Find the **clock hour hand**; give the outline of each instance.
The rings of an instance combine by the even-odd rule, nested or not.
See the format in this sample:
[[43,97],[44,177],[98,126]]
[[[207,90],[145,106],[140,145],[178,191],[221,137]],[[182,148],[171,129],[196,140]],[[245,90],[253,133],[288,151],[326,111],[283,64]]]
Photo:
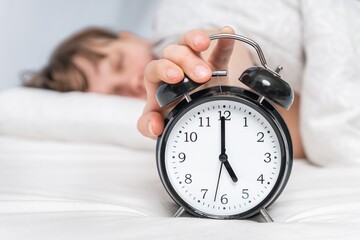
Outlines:
[[220,154],[219,159],[224,165],[230,176],[233,181],[233,182],[237,182],[238,180],[238,179],[230,164],[228,160],[228,158],[226,154]]
[[228,160],[228,157],[226,153],[225,140],[225,118],[223,115],[220,120],[221,120],[221,153],[219,156],[219,160],[223,163],[229,174],[234,183],[238,181],[238,179],[235,173]]

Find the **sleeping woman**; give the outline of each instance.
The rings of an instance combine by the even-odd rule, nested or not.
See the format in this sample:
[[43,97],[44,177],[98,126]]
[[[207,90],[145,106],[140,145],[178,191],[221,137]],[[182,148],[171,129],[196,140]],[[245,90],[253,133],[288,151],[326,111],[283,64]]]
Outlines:
[[[127,96],[147,100],[147,107],[144,111],[144,115],[139,119],[138,126],[140,132],[146,136],[154,138],[161,134],[163,127],[163,119],[155,99],[155,90],[159,83],[160,79],[175,83],[182,79],[184,71],[172,62],[181,62],[181,66],[187,70],[190,77],[199,82],[207,82],[211,77],[211,69],[215,67],[227,68],[233,50],[234,41],[220,40],[215,48],[210,47],[207,31],[192,31],[185,34],[177,40],[180,44],[167,44],[163,52],[166,58],[156,58],[159,54],[155,48],[162,49],[151,42],[126,32],[117,34],[103,28],[88,28],[71,36],[59,45],[54,51],[47,65],[40,71],[31,75],[25,82],[24,86],[42,88],[64,92],[71,91],[78,91]],[[297,98],[291,110],[281,112],[290,129],[294,145],[294,157],[299,158],[304,157],[299,130],[299,113],[298,100]],[[243,49],[235,55],[241,55],[241,61],[234,66],[229,65],[229,72],[234,72],[253,62],[247,51]],[[192,47],[210,58],[209,62],[205,62],[200,56],[191,51]],[[226,27],[216,32],[233,33],[233,29]],[[199,46],[192,45],[200,39]]]

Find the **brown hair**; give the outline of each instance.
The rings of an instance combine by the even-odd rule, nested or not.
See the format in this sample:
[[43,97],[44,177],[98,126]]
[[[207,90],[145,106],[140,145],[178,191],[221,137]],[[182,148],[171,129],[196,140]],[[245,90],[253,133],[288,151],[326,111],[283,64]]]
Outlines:
[[24,86],[48,89],[64,92],[71,91],[86,91],[88,85],[86,77],[82,71],[73,62],[74,56],[81,56],[86,58],[95,63],[104,56],[91,50],[89,42],[95,39],[113,40],[118,38],[117,34],[106,29],[93,27],[91,28],[87,28],[71,36],[63,41],[54,51],[51,56],[47,65],[38,72],[28,72],[23,75]]

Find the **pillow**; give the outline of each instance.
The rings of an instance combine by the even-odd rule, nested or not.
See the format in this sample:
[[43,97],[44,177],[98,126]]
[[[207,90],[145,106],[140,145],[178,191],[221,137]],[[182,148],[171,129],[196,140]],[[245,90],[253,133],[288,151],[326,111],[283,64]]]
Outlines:
[[115,144],[131,147],[145,149],[154,149],[154,141],[142,136],[137,130],[137,119],[141,115],[145,102],[134,98],[115,96],[110,96],[92,93],[74,92],[62,93],[49,90],[21,87],[0,91],[0,134],[47,139],[73,141],[90,143]]

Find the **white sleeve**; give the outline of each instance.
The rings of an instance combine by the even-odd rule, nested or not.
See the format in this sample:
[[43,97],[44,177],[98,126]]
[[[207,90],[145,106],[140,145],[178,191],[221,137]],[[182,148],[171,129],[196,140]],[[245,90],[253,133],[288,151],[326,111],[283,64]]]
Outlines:
[[[155,25],[156,36],[165,38],[171,36],[182,34],[189,30],[198,29],[219,29],[225,26],[230,26],[234,28],[237,33],[253,39],[259,44],[264,52],[269,67],[275,69],[278,65],[282,65],[284,69],[281,73],[283,79],[289,82],[296,92],[300,92],[303,63],[303,59],[301,37],[301,19],[298,0],[276,0],[272,1],[254,0],[231,1],[203,0],[192,1],[188,0],[162,0],[159,4]],[[252,51],[254,61],[259,64],[258,58],[255,51]]]
[[306,61],[301,99],[301,130],[305,149],[308,159],[317,164],[326,166],[333,165],[347,165],[360,164],[360,75],[360,20],[359,16],[360,8],[360,2],[355,0],[343,1],[310,1],[303,1],[302,9],[304,21],[304,38]]

